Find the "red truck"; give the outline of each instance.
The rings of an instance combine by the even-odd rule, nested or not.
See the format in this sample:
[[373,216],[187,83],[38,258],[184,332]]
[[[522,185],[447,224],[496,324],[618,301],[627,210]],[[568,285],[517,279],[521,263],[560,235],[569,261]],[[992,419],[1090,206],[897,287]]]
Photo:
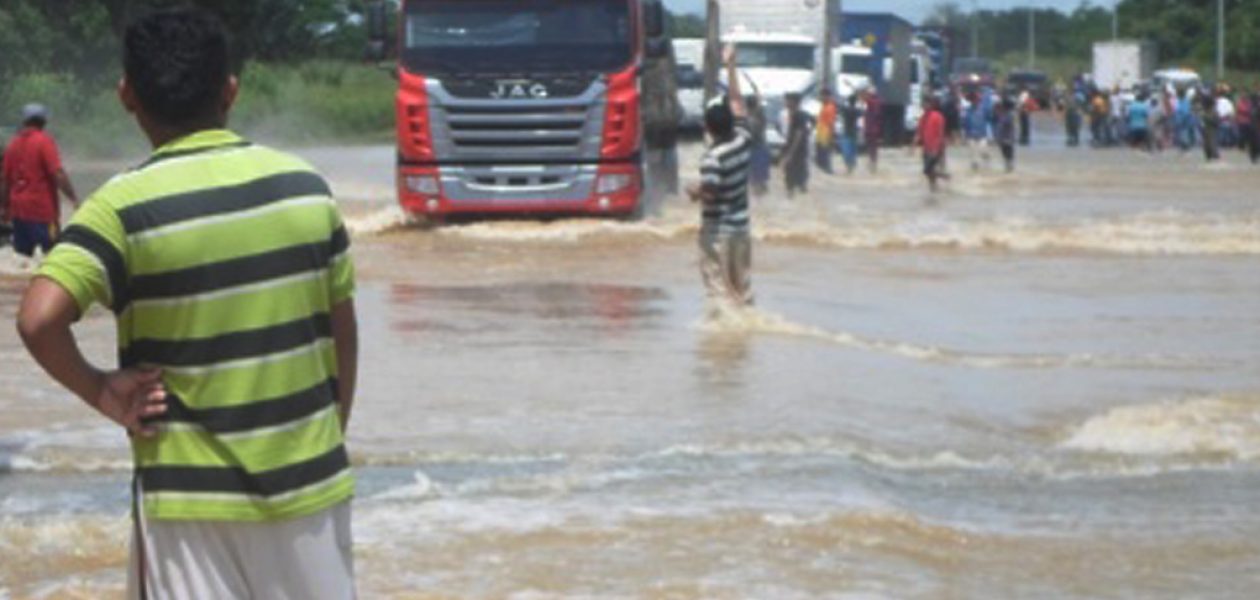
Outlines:
[[[663,8],[658,0],[403,0],[397,15],[397,187],[400,206],[413,215],[439,221],[452,216],[497,214],[634,216],[639,213],[644,185],[640,87],[643,62],[666,47]],[[369,34],[382,57],[386,34],[384,2],[368,10]]]

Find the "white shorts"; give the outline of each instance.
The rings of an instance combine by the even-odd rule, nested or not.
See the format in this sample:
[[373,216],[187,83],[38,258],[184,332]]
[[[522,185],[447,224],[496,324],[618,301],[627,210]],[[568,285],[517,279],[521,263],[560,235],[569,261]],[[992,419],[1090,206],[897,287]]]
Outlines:
[[350,501],[312,515],[278,522],[183,521],[142,520],[145,596],[141,595],[139,581],[141,577],[140,560],[134,527],[128,573],[127,598],[153,600],[210,599],[223,600],[247,599],[288,600],[347,600],[355,598],[353,568]]

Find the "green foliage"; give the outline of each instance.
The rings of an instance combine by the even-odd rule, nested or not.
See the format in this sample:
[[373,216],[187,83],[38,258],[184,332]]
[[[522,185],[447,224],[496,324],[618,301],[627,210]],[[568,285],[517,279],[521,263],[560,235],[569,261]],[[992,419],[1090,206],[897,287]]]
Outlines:
[[240,96],[233,117],[233,126],[249,135],[265,139],[304,143],[351,139],[386,139],[394,126],[393,100],[396,83],[384,71],[374,67],[331,61],[312,61],[296,66],[279,65],[255,62],[248,65],[242,75]]
[[[1216,0],[1120,0],[1118,11],[1119,37],[1149,40],[1156,44],[1161,63],[1205,66],[1214,64],[1216,44]],[[1061,70],[1063,61],[1077,61],[1077,70],[1087,69],[1090,63],[1092,43],[1112,38],[1112,11],[1084,0],[1070,12],[1048,9],[1035,9],[1038,61],[1045,59]],[[1027,57],[1028,8],[1007,10],[979,10],[974,17],[978,30],[978,55],[998,58],[1008,65],[1021,66],[1027,61],[1016,57]],[[1226,0],[1226,65],[1235,69],[1252,70],[1260,69],[1260,0]],[[941,2],[930,15],[926,23],[952,29],[956,56],[970,55],[972,16],[959,2]],[[1206,75],[1213,72],[1209,70],[1200,70]]]
[[673,39],[682,38],[704,38],[707,32],[705,17],[692,14],[679,14],[667,11],[666,18],[666,32],[669,38]]
[[[394,83],[381,69],[353,63],[362,56],[367,34],[357,16],[364,8],[359,0],[193,0],[219,15],[233,36],[244,85],[232,123],[246,133],[278,141],[305,142],[369,138],[386,139],[393,126]],[[51,129],[71,154],[136,156],[146,145],[132,117],[120,107],[114,87],[122,72],[119,35],[128,19],[148,8],[180,3],[186,0],[0,0],[0,130],[15,125],[22,104],[37,101],[51,108]]]

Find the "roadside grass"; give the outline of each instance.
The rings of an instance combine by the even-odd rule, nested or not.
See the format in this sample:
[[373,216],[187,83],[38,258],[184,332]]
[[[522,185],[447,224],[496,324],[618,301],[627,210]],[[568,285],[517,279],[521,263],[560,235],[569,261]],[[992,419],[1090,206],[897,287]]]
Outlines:
[[[295,64],[250,63],[241,76],[241,90],[229,125],[243,134],[267,143],[293,145],[386,142],[392,139],[395,83],[387,73],[377,67],[355,63],[321,60]],[[6,135],[17,126],[22,105],[37,101],[50,109],[50,129],[66,153],[81,157],[98,158],[134,157],[147,151],[147,144],[131,116],[121,107],[113,81],[99,77],[89,80],[60,72],[42,72],[15,77],[0,87],[0,133]]]

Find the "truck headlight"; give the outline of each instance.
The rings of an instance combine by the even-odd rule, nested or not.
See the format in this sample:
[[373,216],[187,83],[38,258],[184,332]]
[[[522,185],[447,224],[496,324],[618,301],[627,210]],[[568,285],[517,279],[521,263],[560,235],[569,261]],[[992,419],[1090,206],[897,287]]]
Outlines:
[[404,175],[404,185],[408,191],[417,194],[433,196],[438,195],[440,189],[437,177],[430,175]]
[[596,193],[601,195],[610,194],[626,189],[633,183],[633,177],[628,174],[606,174],[599,177],[597,181],[596,189]]

